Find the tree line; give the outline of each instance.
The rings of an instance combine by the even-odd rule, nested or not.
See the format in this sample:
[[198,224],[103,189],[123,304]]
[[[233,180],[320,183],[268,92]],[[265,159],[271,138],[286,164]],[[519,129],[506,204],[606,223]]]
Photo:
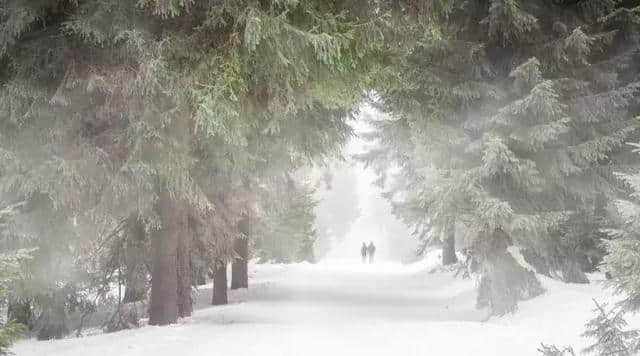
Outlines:
[[[213,304],[226,303],[226,266],[231,263],[233,288],[247,287],[247,262],[250,256],[287,262],[312,259],[314,201],[311,188],[296,177],[298,171],[336,155],[353,133],[347,122],[365,101],[388,115],[373,122],[370,151],[358,157],[375,168],[396,215],[412,227],[423,244],[443,244],[443,264],[456,263],[463,248],[470,268],[482,276],[477,302],[498,315],[516,310],[517,302],[544,292],[536,276],[515,260],[512,245],[537,272],[569,282],[588,282],[584,274],[604,264],[618,290],[638,296],[634,274],[623,267],[635,256],[635,231],[632,223],[638,158],[626,143],[640,141],[637,117],[640,112],[640,8],[635,1],[467,0],[143,0],[139,1],[93,0],[2,0],[0,6],[0,234],[2,244],[0,294],[11,319],[35,329],[41,339],[61,337],[70,332],[65,321],[72,310],[83,316],[95,312],[96,305],[115,298],[118,309],[105,328],[115,330],[135,325],[134,311],[119,305],[149,298],[149,324],[165,325],[192,314],[191,287],[213,277]],[[0,351],[21,329],[14,322],[3,323]]]
[[[118,311],[104,328],[112,330],[128,327],[132,319],[119,308],[121,303],[144,299],[149,289],[149,325],[165,325],[192,314],[191,288],[211,275],[214,281],[213,304],[226,303],[226,264],[232,264],[232,287],[246,287],[250,246],[264,260],[295,261],[312,258],[314,203],[309,186],[296,177],[296,171],[334,155],[352,134],[347,118],[356,112],[364,91],[380,79],[377,74],[402,46],[384,40],[397,31],[396,25],[426,27],[437,13],[445,12],[446,2],[247,0],[146,0],[142,1],[8,0],[0,2],[0,181],[2,260],[12,284],[2,285],[3,301],[8,303],[9,319],[36,329],[39,339],[63,337],[70,331],[66,322],[69,312],[80,312],[83,318],[96,310],[96,305],[117,297]],[[9,340],[18,328],[11,322],[2,324]]]

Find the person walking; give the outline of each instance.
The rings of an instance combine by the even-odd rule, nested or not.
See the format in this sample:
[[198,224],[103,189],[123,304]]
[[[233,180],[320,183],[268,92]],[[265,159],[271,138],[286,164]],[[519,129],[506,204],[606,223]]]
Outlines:
[[376,248],[372,240],[370,242],[367,248],[367,252],[369,259],[369,263],[372,264],[374,260],[374,256],[376,251]]
[[361,250],[362,262],[365,263],[366,263],[368,248],[365,242],[362,242]]

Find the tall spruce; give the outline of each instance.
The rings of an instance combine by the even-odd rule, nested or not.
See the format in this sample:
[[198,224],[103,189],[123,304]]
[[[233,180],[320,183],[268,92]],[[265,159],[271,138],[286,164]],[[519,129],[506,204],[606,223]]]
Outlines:
[[[603,241],[607,254],[602,261],[605,270],[611,278],[610,283],[616,293],[623,296],[622,304],[627,311],[638,311],[640,307],[640,282],[637,267],[640,260],[640,251],[638,244],[640,237],[637,233],[640,222],[638,218],[640,207],[638,201],[640,189],[639,181],[640,176],[638,171],[631,173],[617,173],[621,180],[625,182],[631,192],[628,198],[615,201],[613,205],[611,222],[612,226],[605,230],[611,239]],[[636,153],[640,152],[640,144],[631,143]]]
[[610,355],[621,356],[630,356],[635,355],[640,351],[638,341],[638,330],[628,330],[627,323],[623,318],[625,311],[619,307],[608,309],[606,304],[601,305],[596,302],[596,307],[594,311],[597,315],[586,324],[586,330],[583,334],[584,337],[595,339],[594,343],[589,345],[583,350],[585,354],[600,356]]
[[[637,136],[637,107],[640,84],[638,65],[637,26],[631,18],[636,11],[626,2],[583,1],[579,3],[559,4],[543,1],[496,0],[491,2],[459,1],[443,25],[442,37],[429,41],[422,41],[399,65],[398,80],[380,88],[372,102],[391,117],[373,122],[377,129],[371,136],[375,148],[361,158],[376,167],[399,216],[414,227],[419,237],[439,236],[432,227],[444,229],[451,217],[475,238],[466,242],[479,262],[483,277],[479,305],[490,305],[495,315],[514,310],[516,301],[540,293],[541,289],[534,276],[519,266],[506,250],[512,243],[539,261],[540,270],[569,282],[587,281],[578,263],[585,258],[576,243],[558,244],[557,233],[569,238],[572,219],[586,214],[604,214],[603,205],[624,193],[612,173],[618,168],[632,163],[623,144]],[[595,224],[589,232],[590,238],[602,225]],[[395,174],[388,174],[395,165],[401,169]]]
[[263,262],[291,263],[305,261],[314,263],[314,243],[317,237],[315,226],[315,215],[314,210],[316,203],[313,199],[313,192],[303,184],[288,180],[278,193],[281,201],[276,204],[266,213],[257,229],[259,237],[256,242],[256,256]]

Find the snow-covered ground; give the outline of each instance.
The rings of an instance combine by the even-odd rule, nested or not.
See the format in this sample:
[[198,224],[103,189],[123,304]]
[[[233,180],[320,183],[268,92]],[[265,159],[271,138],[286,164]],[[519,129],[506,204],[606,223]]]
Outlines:
[[231,305],[219,307],[206,306],[211,294],[210,287],[198,290],[197,309],[193,317],[168,327],[146,327],[129,331],[46,342],[27,340],[16,344],[13,351],[17,356],[160,356],[166,355],[197,356],[281,356],[398,355],[471,355],[514,356],[538,355],[536,350],[540,342],[570,344],[579,349],[587,343],[580,335],[593,307],[592,298],[602,301],[612,300],[610,294],[604,291],[597,275],[592,285],[566,285],[545,278],[543,282],[548,291],[544,296],[522,303],[517,314],[486,320],[486,312],[474,308],[475,294],[473,281],[454,278],[451,272],[430,272],[434,261],[425,261],[412,265],[385,263],[370,265],[354,263],[333,263],[282,265],[251,265],[251,289],[231,293]]

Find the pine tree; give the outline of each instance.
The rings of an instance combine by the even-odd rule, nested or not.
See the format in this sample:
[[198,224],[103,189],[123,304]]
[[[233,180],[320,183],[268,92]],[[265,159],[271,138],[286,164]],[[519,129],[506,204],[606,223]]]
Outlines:
[[232,274],[231,289],[248,288],[248,261],[250,257],[249,252],[249,241],[252,236],[252,219],[245,215],[238,224],[238,229],[242,236],[234,240],[234,251],[236,255],[232,265]]
[[313,192],[304,185],[299,185],[292,181],[288,181],[279,193],[281,201],[272,207],[271,211],[264,216],[262,222],[258,228],[258,239],[256,243],[257,257],[264,262],[288,263],[305,261],[314,262],[314,252],[313,247],[316,237],[314,208],[316,203],[313,199]]
[[[600,356],[607,356],[611,355],[620,356],[629,356],[636,355],[640,348],[640,335],[637,330],[628,330],[626,321],[624,318],[625,308],[618,306],[608,309],[606,304],[600,304],[594,300],[596,307],[593,311],[596,315],[585,325],[586,329],[582,336],[588,338],[593,339],[593,343],[583,349],[584,354]],[[548,345],[542,344],[538,350],[542,355],[549,356],[554,356],[575,355],[572,347],[565,347],[561,349],[554,345]]]
[[212,305],[223,305],[228,303],[227,286],[228,288],[227,275],[227,262],[222,260],[216,260],[213,269],[214,269],[213,276],[213,286]]
[[[612,276],[611,284],[615,292],[624,296],[622,304],[626,310],[637,311],[640,307],[640,280],[638,276],[637,266],[640,261],[640,237],[637,233],[640,222],[637,217],[640,210],[640,206],[637,201],[640,187],[637,173],[618,173],[619,178],[626,183],[631,191],[629,199],[621,199],[615,202],[612,214],[612,227],[606,230],[611,239],[602,241],[607,251],[603,261],[604,270]],[[637,154],[640,145],[631,143]]]
[[[603,212],[600,202],[615,200],[622,190],[611,172],[630,163],[623,142],[637,136],[636,107],[640,79],[637,74],[638,27],[621,14],[635,13],[629,4],[612,2],[602,7],[592,0],[573,5],[552,4],[542,1],[495,0],[487,7],[473,1],[458,2],[443,25],[442,37],[420,43],[398,67],[398,81],[391,81],[380,89],[373,103],[391,117],[374,123],[379,130],[372,136],[379,146],[364,157],[384,176],[393,165],[399,165],[401,171],[385,180],[398,215],[415,227],[417,236],[434,236],[433,227],[443,229],[448,218],[453,215],[476,239],[505,237],[505,243],[475,241],[474,248],[514,245],[533,252],[554,274],[568,282],[587,281],[577,262],[589,257],[568,250],[582,242],[560,245],[551,233],[560,233],[567,242],[572,232],[564,227],[587,212]],[[518,295],[522,286],[534,288],[521,296],[533,296],[540,287],[517,278],[508,295]],[[491,283],[504,284],[505,275],[490,267],[498,275],[486,276]],[[505,256],[492,251],[475,250],[476,260],[489,256]],[[516,261],[506,256],[502,268],[517,269]],[[593,226],[589,235],[603,226]]]
[[541,344],[541,347],[537,350],[544,356],[575,356],[575,354],[574,350],[570,347],[566,347],[561,349],[554,345],[549,345]]
[[[23,250],[19,250],[12,253],[4,253],[0,254],[0,307],[5,307],[12,296],[11,294],[15,289],[16,284],[19,280],[24,279],[23,269],[20,265],[30,258],[29,251]],[[0,318],[0,356],[13,355],[9,350],[11,345],[26,329],[26,325],[17,323],[13,320],[2,320],[5,318]]]
[[608,309],[606,304],[601,305],[594,301],[596,305],[596,309],[594,309],[596,316],[586,324],[586,330],[583,334],[584,337],[595,339],[595,343],[585,348],[583,353],[599,356],[611,355],[620,356],[629,356],[636,355],[638,351],[638,331],[634,330],[625,330],[628,324],[624,319],[624,310],[617,308]]

